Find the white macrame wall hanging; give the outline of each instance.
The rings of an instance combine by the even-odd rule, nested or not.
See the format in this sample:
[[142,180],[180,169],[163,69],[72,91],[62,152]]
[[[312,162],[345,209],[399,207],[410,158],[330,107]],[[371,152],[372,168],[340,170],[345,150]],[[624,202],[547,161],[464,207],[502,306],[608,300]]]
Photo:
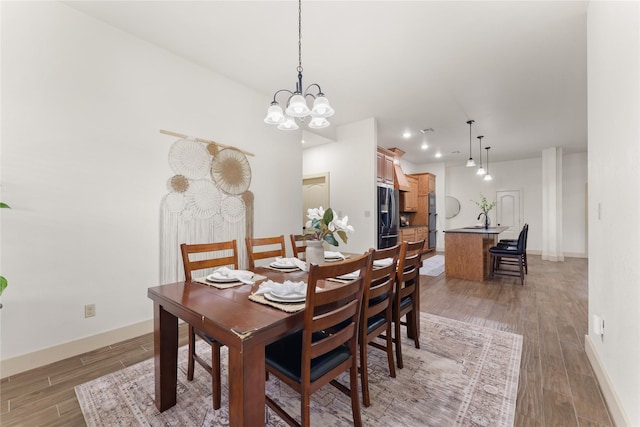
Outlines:
[[246,265],[246,253],[244,249],[244,238],[253,236],[253,194],[249,189],[251,178],[251,168],[245,155],[241,150],[204,140],[166,131],[160,132],[183,138],[174,142],[169,152],[169,164],[175,174],[167,182],[168,192],[161,201],[160,216],[161,237],[160,244],[161,265],[160,283],[170,283],[184,280],[184,275],[180,247],[180,243],[208,243],[232,240],[237,240],[239,263],[241,267]]

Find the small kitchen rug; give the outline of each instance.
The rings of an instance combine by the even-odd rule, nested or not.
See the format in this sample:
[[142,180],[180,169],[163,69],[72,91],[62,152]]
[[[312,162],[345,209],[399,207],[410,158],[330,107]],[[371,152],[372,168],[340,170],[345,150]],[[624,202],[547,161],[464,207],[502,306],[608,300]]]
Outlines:
[[444,262],[445,262],[443,255],[436,255],[424,260],[421,268],[420,269],[420,275],[438,276],[444,272],[445,266]]
[[[484,426],[499,427],[513,426],[514,420],[522,346],[522,336],[424,313],[420,313],[421,348],[417,349],[404,335],[402,345],[404,368],[396,370],[396,379],[389,376],[385,352],[372,349],[368,352],[369,382],[372,405],[367,408],[361,405],[362,425],[389,427],[403,426],[418,427]],[[177,405],[161,413],[154,406],[154,365],[151,359],[74,387],[87,426],[228,426],[227,346],[221,349],[222,407],[217,411],[212,409],[210,376],[197,363],[193,382],[186,380],[187,350],[186,346],[179,349]],[[311,426],[344,426],[353,424],[349,398],[330,385],[326,385],[311,396]],[[299,421],[300,401],[299,395],[272,375],[266,385],[267,393]],[[286,426],[284,422],[269,409],[266,416],[266,426]],[[210,355],[210,346],[198,341],[198,351],[207,359]],[[338,378],[344,384],[348,384],[348,373]]]

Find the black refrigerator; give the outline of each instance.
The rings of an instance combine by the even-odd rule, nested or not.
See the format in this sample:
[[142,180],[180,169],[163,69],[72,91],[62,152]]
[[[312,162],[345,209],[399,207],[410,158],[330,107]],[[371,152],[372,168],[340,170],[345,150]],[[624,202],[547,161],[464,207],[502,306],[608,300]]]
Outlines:
[[378,201],[377,205],[378,215],[378,250],[396,245],[398,241],[399,219],[399,191],[393,188],[382,186],[378,186]]

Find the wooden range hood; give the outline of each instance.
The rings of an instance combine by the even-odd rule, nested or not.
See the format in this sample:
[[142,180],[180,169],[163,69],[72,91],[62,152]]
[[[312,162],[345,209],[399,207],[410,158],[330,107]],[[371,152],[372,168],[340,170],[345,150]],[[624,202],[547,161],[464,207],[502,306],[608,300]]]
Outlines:
[[401,167],[399,159],[406,153],[404,151],[396,147],[388,149],[395,155],[394,163],[395,188],[401,191],[410,191],[410,185]]

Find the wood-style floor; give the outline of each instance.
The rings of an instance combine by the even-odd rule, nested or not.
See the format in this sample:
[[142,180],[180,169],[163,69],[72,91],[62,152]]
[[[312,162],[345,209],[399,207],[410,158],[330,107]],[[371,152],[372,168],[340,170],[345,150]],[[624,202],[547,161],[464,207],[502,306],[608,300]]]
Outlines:
[[[524,335],[515,421],[515,426],[613,426],[612,422],[584,350],[584,336],[587,332],[587,259],[568,259],[562,263],[546,262],[535,256],[529,256],[529,272],[524,287],[519,284],[519,279],[501,278],[491,282],[479,283],[445,278],[443,274],[437,277],[421,276],[421,311]],[[0,425],[4,427],[15,426],[85,426],[84,420],[74,392],[74,386],[149,358],[153,352],[152,334],[147,335],[3,379],[0,384]],[[186,343],[186,328],[181,327],[181,344]]]

